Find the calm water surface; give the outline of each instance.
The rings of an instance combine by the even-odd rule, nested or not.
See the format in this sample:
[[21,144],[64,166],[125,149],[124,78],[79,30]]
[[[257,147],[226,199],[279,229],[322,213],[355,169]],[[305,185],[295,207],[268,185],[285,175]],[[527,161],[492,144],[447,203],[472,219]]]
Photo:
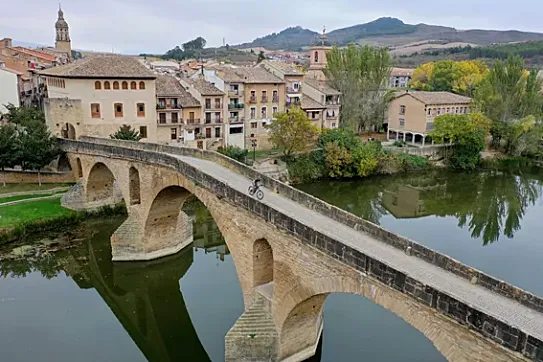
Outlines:
[[543,172],[539,169],[521,171],[460,173],[447,171],[372,178],[360,181],[340,182],[329,181],[300,185],[299,188],[328,202],[392,231],[410,238],[426,246],[444,253],[460,261],[543,297],[543,284],[540,279],[541,263],[543,256]]
[[[0,263],[0,362],[54,361],[59,362],[87,362],[187,361],[224,361],[224,336],[243,312],[242,293],[231,256],[214,222],[203,205],[193,201],[187,212],[194,216],[194,245],[176,255],[151,262],[127,263],[112,263],[109,237],[123,220],[106,220],[89,224],[89,237],[74,248],[62,251],[36,262],[6,261]],[[319,352],[311,361],[406,361],[411,362],[444,361],[443,357],[423,335],[390,312],[359,296],[338,294],[329,296],[325,306],[324,332]]]

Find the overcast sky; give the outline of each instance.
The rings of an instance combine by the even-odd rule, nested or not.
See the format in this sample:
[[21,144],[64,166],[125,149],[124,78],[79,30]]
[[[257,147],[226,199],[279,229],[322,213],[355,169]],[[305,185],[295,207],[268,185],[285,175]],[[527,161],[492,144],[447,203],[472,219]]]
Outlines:
[[[539,32],[543,32],[543,0],[447,0],[443,1],[429,0],[273,0],[66,0],[61,4],[70,29],[72,47],[77,49],[111,51],[129,53],[162,53],[171,48],[199,36],[203,36],[210,46],[222,45],[223,36],[230,45],[251,41],[255,38],[296,25],[318,31],[325,25],[329,31],[339,28],[367,22],[383,16],[396,17],[410,24],[423,23],[450,26],[460,29],[478,28],[487,29],[512,29]],[[58,0],[25,0],[21,2],[10,0],[0,0],[2,4],[0,15],[0,38],[6,36],[21,41],[50,45],[54,44],[54,25],[57,16]]]

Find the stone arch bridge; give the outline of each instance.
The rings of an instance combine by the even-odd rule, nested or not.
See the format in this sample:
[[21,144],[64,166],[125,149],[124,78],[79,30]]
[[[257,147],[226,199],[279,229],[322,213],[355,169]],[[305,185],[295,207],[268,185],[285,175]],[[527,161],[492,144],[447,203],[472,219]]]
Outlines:
[[[79,141],[60,139],[61,147],[67,154],[78,183],[62,200],[64,206],[76,209],[93,209],[125,200],[129,216],[111,238],[113,260],[120,261],[153,259],[176,253],[191,243],[192,231],[188,217],[181,210],[184,201],[191,193],[203,202],[214,218],[231,252],[244,296],[245,311],[225,337],[226,361],[301,361],[314,354],[322,332],[324,303],[329,293],[351,293],[358,294],[391,311],[424,334],[449,361],[543,361],[543,299],[521,290],[403,237],[399,236],[282,183],[266,177],[247,167],[218,153],[170,146],[82,137]],[[253,178],[263,179],[265,197],[261,202],[249,196],[246,191]]]

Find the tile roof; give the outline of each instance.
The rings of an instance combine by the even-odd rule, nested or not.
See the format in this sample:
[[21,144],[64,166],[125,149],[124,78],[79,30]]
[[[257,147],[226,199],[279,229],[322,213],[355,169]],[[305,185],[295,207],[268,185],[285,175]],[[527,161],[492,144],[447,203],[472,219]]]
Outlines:
[[278,61],[266,61],[266,64],[275,68],[279,70],[285,75],[301,75],[305,74],[302,71],[291,64],[286,63]]
[[189,93],[180,83],[176,78],[168,76],[163,76],[161,75],[157,77],[156,84],[156,89],[157,97],[165,97],[170,96],[179,98],[179,102],[182,107],[197,107],[201,106],[200,102]]
[[41,71],[40,74],[45,75],[72,78],[115,78],[154,79],[157,77],[135,58],[127,56],[91,56],[66,65],[56,67]]
[[222,79],[227,82],[236,82],[243,83],[244,81],[244,77],[237,73],[235,68],[227,67],[211,67],[211,69],[215,69],[217,72],[218,76]]
[[334,89],[327,84],[326,81],[320,81],[310,77],[304,77],[304,78],[303,82],[320,91],[327,95],[338,95],[342,93]]
[[315,100],[304,94],[302,97],[301,104],[301,108],[304,109],[324,109],[327,107],[326,106]]
[[408,68],[400,68],[394,67],[391,72],[391,76],[412,76],[414,69]]
[[401,97],[407,95],[409,95],[418,100],[428,105],[451,104],[466,104],[471,102],[471,98],[463,96],[448,92],[439,92],[417,91],[408,91],[400,94],[396,97]]
[[258,68],[250,67],[240,67],[234,69],[235,73],[239,75],[244,83],[285,83],[285,81],[269,72],[263,68],[257,67]]
[[55,61],[56,57],[52,55],[42,52],[26,48],[21,46],[16,46],[18,47],[13,47],[10,49],[20,52],[35,56],[51,62]]
[[223,92],[214,85],[211,83],[207,81],[202,79],[186,78],[187,79],[182,79],[191,86],[192,86],[202,95],[207,95],[211,96],[220,95],[224,95],[224,92]]

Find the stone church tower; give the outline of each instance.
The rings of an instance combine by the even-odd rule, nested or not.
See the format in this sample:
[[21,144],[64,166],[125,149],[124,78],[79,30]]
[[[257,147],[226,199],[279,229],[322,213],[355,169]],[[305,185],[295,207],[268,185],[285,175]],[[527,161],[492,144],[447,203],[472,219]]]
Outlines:
[[327,65],[327,53],[333,48],[324,44],[327,40],[326,29],[324,28],[322,33],[319,38],[321,44],[315,44],[310,47],[310,62],[309,69],[307,73],[309,77],[319,80],[325,80],[326,78],[323,71]]
[[55,50],[67,53],[69,59],[71,59],[71,42],[69,34],[69,28],[68,24],[64,19],[63,12],[59,4],[58,18],[55,24],[56,31],[56,35]]

